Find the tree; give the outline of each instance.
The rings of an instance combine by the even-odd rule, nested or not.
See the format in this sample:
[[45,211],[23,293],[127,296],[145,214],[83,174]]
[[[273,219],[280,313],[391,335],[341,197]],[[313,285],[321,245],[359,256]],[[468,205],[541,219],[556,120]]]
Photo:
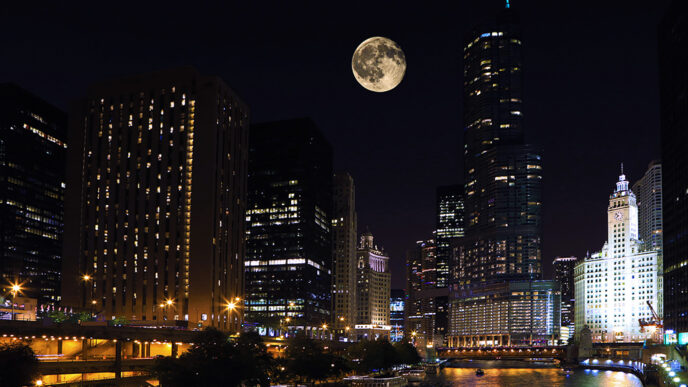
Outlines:
[[320,343],[307,337],[302,332],[293,337],[289,342],[285,352],[285,359],[284,364],[285,370],[285,374],[292,379],[301,382],[308,382],[324,380],[330,377],[339,375],[349,369],[344,360],[341,358],[325,351]]
[[399,364],[410,365],[419,363],[422,360],[416,349],[412,344],[407,341],[403,341],[394,344],[394,347],[398,355]]
[[33,385],[35,380],[40,378],[38,371],[38,362],[32,349],[28,344],[21,342],[0,345],[0,369],[4,371],[0,373],[0,386],[9,387]]
[[224,333],[214,328],[208,328],[194,337],[194,345],[177,359],[169,357],[161,357],[157,359],[154,368],[154,373],[158,378],[162,386],[168,387],[187,386],[223,386],[234,387],[242,385],[258,386],[270,386],[269,376],[272,365],[272,360],[258,335],[254,333],[244,333],[235,339],[231,339]]
[[395,365],[400,364],[399,354],[395,348],[390,342],[384,339],[379,339],[373,341],[365,340],[361,341],[349,348],[348,352],[348,357],[354,362],[356,370],[361,373],[376,372],[385,373]]

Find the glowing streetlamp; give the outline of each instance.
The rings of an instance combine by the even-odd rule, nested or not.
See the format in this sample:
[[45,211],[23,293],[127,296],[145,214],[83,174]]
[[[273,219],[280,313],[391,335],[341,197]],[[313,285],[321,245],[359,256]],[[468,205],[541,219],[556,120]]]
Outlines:
[[89,281],[93,279],[90,275],[86,274],[82,275],[82,279],[90,289],[91,308],[90,315],[93,316],[93,308],[96,303],[93,293],[93,286],[88,284],[88,280]]
[[20,285],[16,283],[15,283],[11,286],[12,302],[12,307],[11,320],[15,320],[14,306],[17,293],[20,293],[22,289]]

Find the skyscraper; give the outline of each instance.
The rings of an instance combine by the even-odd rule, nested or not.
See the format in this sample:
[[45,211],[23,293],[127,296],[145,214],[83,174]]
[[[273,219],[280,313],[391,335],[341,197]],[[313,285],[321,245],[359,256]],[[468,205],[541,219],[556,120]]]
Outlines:
[[575,295],[575,328],[577,336],[586,324],[591,331],[593,341],[601,342],[632,341],[643,341],[650,335],[642,330],[638,320],[652,320],[652,307],[657,311],[661,292],[661,268],[656,250],[646,250],[645,246],[638,238],[638,209],[635,195],[629,188],[629,183],[622,172],[610,197],[607,213],[608,239],[600,251],[578,261],[574,269]]
[[450,186],[441,186],[437,188],[436,199],[437,210],[436,231],[435,235],[437,244],[437,287],[447,287],[450,282],[450,274],[453,269],[452,256],[452,244],[457,242],[459,238],[464,237],[464,203],[463,199],[464,189],[463,185],[454,185]]
[[355,327],[358,338],[374,339],[377,335],[389,338],[390,328],[390,307],[391,275],[389,265],[389,257],[382,248],[377,246],[374,242],[374,236],[367,230],[361,237],[356,253],[357,265],[357,287],[356,291],[358,316]]
[[561,326],[566,327],[568,335],[561,339],[566,339],[571,337],[573,332],[575,296],[574,287],[574,268],[577,261],[577,257],[556,257],[553,262],[554,268],[554,273],[555,281],[559,282],[561,293]]
[[0,84],[0,184],[0,274],[3,288],[15,282],[22,284],[23,294],[37,299],[40,304],[52,304],[60,301],[60,280],[63,233],[63,209],[64,203],[67,119],[66,114],[39,98],[13,84]]
[[437,287],[437,246],[434,239],[416,242],[416,248],[407,253],[407,292],[408,296],[406,305],[405,335],[409,337],[413,336],[414,341],[419,347],[434,346],[443,346],[447,329],[448,307],[448,287]]
[[252,125],[250,139],[247,225],[248,233],[246,266],[247,320],[257,326],[263,334],[276,334],[289,317],[288,325],[314,335],[321,335],[321,326],[330,321],[332,286],[331,282],[332,246],[331,239],[332,199],[332,148],[312,120],[304,118]]
[[[452,314],[474,307],[479,308],[479,303],[466,302],[465,298],[473,298],[472,294],[493,294],[492,285],[505,281],[532,281],[541,279],[541,248],[542,164],[539,148],[524,143],[523,104],[522,44],[518,16],[513,8],[506,7],[498,13],[495,21],[477,26],[466,40],[463,53],[464,65],[464,175],[465,197],[465,235],[457,249],[456,278],[451,290]],[[497,327],[498,331],[483,334],[509,334]],[[523,288],[530,289],[534,287],[524,283]],[[461,332],[453,332],[457,337],[465,334]],[[536,318],[548,319],[552,316],[540,316]],[[452,315],[453,321],[460,317]]]
[[688,187],[688,130],[688,105],[685,100],[688,93],[688,51],[684,49],[688,46],[688,3],[680,0],[673,0],[660,25],[659,32],[659,49],[660,115],[661,121],[663,184],[663,254],[664,276],[664,311],[665,327],[680,332],[688,332],[688,294],[685,290],[688,286]]
[[647,170],[641,179],[636,182],[633,186],[633,191],[636,195],[638,210],[638,233],[639,239],[646,243],[646,249],[662,250],[662,231],[663,227],[662,220],[662,164],[657,161],[653,161],[649,165]]
[[70,120],[66,213],[70,214],[66,221],[63,273],[63,297],[66,305],[91,309],[108,319],[118,316],[141,321],[186,320],[195,326],[208,325],[236,331],[242,326],[242,308],[228,309],[228,304],[243,297],[244,218],[248,148],[248,109],[219,77],[200,75],[195,69],[184,67],[96,83],[89,88],[86,97],[76,102]]
[[333,244],[332,305],[333,315],[332,328],[339,334],[347,334],[347,325],[350,331],[357,318],[357,298],[356,294],[357,278],[356,251],[357,217],[355,209],[355,188],[353,178],[347,172],[339,172],[334,174],[333,185],[333,209],[332,226]]

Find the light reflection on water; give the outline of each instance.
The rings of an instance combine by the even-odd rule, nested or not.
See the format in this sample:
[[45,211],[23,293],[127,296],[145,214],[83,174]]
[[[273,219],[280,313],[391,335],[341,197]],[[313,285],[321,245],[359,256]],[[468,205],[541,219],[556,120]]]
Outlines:
[[558,369],[551,368],[547,369],[501,368],[485,368],[485,375],[479,377],[475,375],[475,368],[446,368],[441,370],[439,375],[426,377],[426,384],[441,386],[491,386],[528,387],[543,386],[552,387],[556,386],[585,387],[642,387],[641,381],[635,376],[631,374],[620,372],[589,370],[577,370],[572,374],[568,376]]

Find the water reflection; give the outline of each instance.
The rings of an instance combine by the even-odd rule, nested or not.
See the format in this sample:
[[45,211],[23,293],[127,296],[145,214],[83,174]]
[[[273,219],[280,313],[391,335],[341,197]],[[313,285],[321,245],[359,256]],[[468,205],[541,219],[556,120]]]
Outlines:
[[643,387],[641,382],[635,375],[620,372],[589,370],[576,370],[573,374],[567,375],[558,369],[551,368],[547,369],[501,368],[485,368],[485,376],[475,376],[475,369],[469,368],[445,368],[437,376],[428,376],[426,381],[428,385],[439,386],[503,386],[516,387],[520,386],[527,387],[543,386],[550,387],[558,386],[585,387]]

